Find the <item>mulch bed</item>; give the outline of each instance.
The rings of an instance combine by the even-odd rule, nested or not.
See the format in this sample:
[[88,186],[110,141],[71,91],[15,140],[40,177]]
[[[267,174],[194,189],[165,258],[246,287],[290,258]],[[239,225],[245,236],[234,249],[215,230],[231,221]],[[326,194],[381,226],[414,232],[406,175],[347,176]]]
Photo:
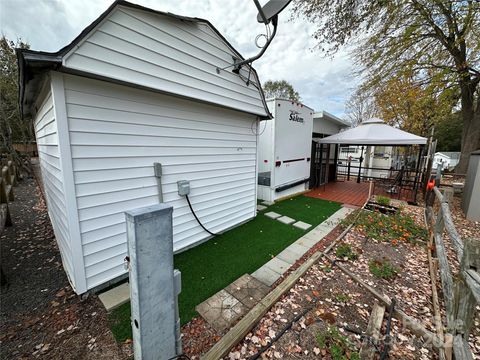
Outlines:
[[9,284],[1,289],[0,330],[1,357],[7,359],[29,359],[33,358],[58,359],[121,359],[126,358],[115,341],[108,327],[106,312],[96,296],[92,295],[83,300],[72,291],[62,266],[60,255],[54,236],[44,200],[34,178],[27,178],[14,188],[15,201],[10,204],[13,226],[6,229],[0,237],[1,253],[1,262]]

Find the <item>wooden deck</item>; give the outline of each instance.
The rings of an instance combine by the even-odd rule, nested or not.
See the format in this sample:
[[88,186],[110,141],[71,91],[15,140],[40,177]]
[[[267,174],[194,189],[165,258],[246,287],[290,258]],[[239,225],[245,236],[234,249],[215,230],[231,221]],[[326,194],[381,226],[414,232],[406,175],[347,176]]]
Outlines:
[[[345,182],[338,181],[340,182],[331,182],[323,186],[316,188],[305,194],[307,196],[336,202],[357,207],[361,207],[367,201],[369,190],[369,182],[343,181]],[[386,188],[377,185],[372,187],[372,195],[383,195],[394,199],[398,199],[406,201],[412,200],[413,194],[410,189],[400,189],[400,194],[391,194],[387,193]]]
[[369,183],[367,182],[356,183],[355,181],[346,181],[344,182],[331,182],[325,185],[315,189],[305,194],[307,196],[341,203],[360,207],[364,204],[368,197],[369,187]]

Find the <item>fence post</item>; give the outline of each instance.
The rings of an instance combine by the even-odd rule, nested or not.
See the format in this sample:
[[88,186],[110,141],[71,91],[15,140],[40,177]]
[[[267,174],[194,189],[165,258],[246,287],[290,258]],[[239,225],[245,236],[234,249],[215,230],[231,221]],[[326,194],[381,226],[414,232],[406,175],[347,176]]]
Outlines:
[[478,273],[478,269],[480,269],[480,241],[473,239],[464,239],[464,248],[462,260],[460,266],[460,273],[455,282],[454,306],[456,325],[456,332],[462,334],[466,340],[467,339],[474,319],[475,309],[477,301],[474,295],[466,283],[465,276],[469,277],[467,272],[472,270]]
[[128,259],[130,270],[130,289],[133,342],[135,359],[141,360],[168,359],[177,356],[178,335],[176,330],[178,326],[176,315],[176,296],[174,275],[173,262],[173,239],[172,216],[173,207],[165,204],[159,204],[126,212],[128,249]]

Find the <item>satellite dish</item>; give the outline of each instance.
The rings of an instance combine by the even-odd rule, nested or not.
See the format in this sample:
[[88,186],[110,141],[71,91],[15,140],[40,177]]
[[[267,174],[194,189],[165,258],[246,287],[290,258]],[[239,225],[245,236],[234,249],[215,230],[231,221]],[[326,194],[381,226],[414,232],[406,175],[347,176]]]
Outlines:
[[[259,8],[259,13],[257,16],[257,20],[258,22],[267,24],[287,6],[292,0],[270,0],[262,8],[256,7]],[[257,1],[254,2],[257,4]]]

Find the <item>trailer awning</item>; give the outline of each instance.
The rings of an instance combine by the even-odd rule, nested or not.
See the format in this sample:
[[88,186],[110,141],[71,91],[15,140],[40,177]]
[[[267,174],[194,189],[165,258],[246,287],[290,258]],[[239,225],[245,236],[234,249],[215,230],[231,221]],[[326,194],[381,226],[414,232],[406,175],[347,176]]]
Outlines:
[[389,125],[385,124],[383,120],[377,118],[373,118],[363,122],[358,126],[318,140],[319,143],[332,144],[357,145],[407,145],[426,144],[427,139],[396,128]]

